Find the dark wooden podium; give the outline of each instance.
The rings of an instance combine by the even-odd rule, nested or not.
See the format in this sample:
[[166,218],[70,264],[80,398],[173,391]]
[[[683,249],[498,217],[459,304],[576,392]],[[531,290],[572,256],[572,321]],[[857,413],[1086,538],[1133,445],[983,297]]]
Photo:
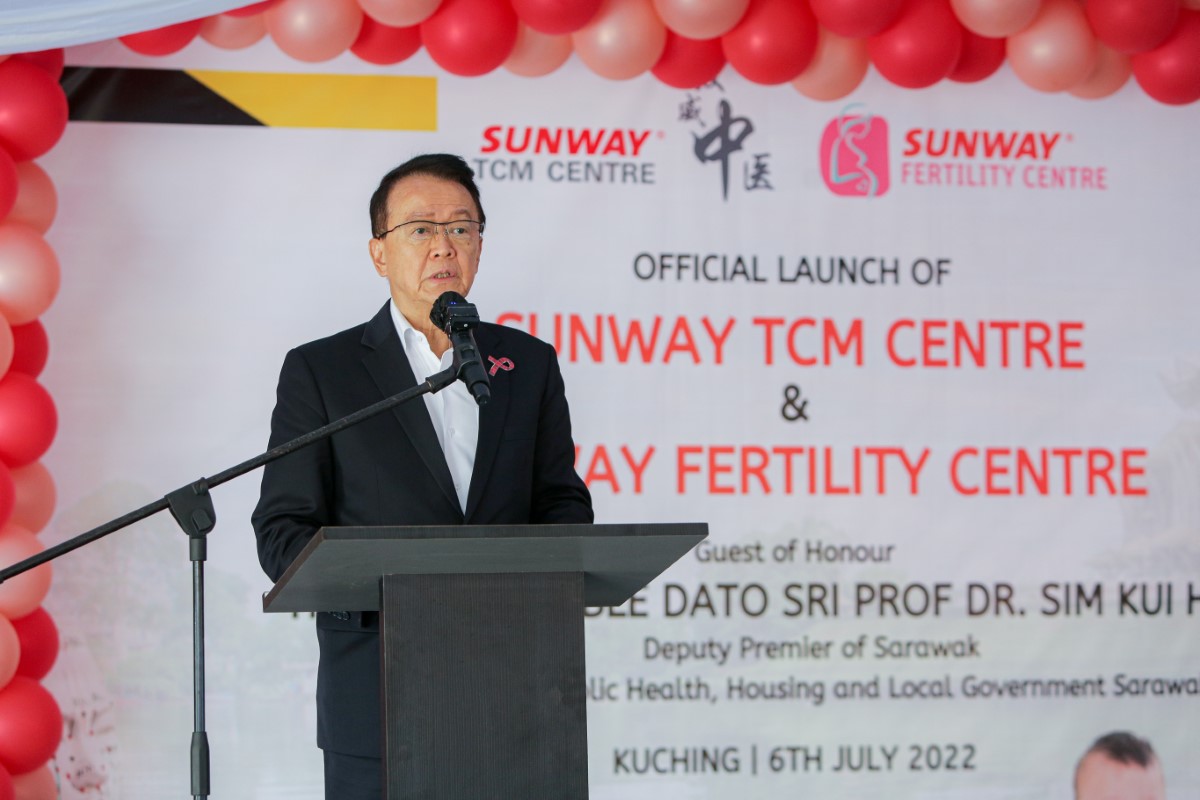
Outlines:
[[583,623],[585,606],[616,606],[625,601],[704,538],[707,525],[690,524],[475,526],[324,528],[317,533],[264,599],[264,611],[379,611],[380,618],[385,784],[387,800],[573,800],[587,797],[586,682]]

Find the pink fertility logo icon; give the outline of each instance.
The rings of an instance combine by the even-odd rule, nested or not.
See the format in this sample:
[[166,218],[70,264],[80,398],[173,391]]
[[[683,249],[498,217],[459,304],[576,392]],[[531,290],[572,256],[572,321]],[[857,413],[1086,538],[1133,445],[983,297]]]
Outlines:
[[874,197],[885,194],[889,187],[889,168],[887,142],[887,122],[877,115],[851,113],[859,104],[855,104],[848,107],[826,126],[821,138],[820,155],[822,175],[826,184],[833,193],[843,196]]

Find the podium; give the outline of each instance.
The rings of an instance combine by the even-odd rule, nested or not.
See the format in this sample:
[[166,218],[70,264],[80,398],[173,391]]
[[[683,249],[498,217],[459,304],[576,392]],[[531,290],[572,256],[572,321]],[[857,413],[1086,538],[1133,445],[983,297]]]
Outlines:
[[385,796],[388,800],[505,799],[587,799],[586,684],[583,623],[585,606],[619,606],[707,536],[705,523],[681,524],[454,526],[356,528],[321,528],[263,600],[265,612],[332,611],[379,611]]

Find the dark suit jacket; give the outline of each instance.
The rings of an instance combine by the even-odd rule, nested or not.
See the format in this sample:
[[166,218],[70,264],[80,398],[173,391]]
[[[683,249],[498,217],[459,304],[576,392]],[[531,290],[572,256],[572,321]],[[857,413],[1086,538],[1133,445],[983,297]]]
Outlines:
[[[418,398],[271,463],[264,470],[260,499],[252,518],[262,568],[276,581],[320,526],[566,523],[590,523],[593,518],[589,493],[574,469],[574,447],[562,379],[552,346],[514,329],[483,323],[476,331],[476,341],[486,368],[489,356],[509,359],[514,367],[491,376],[491,401],[480,408],[478,446],[465,514],[461,511],[450,473],[424,402]],[[269,441],[273,447],[417,384],[386,304],[370,322],[289,351],[282,368]],[[381,755],[380,686],[377,620],[373,614],[332,615],[317,614],[320,661],[317,690],[318,746],[335,752],[376,757]]]

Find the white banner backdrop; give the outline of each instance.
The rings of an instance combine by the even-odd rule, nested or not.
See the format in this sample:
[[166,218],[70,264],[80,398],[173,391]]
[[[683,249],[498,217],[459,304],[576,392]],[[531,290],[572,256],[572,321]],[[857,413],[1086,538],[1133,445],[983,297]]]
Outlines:
[[[60,431],[46,461],[59,484],[59,513],[42,539],[53,544],[259,452],[265,446],[277,372],[287,348],[366,320],[387,297],[367,258],[367,200],[382,173],[417,152],[458,151],[476,168],[489,221],[474,300],[483,315],[533,332],[560,349],[582,472],[592,488],[599,522],[706,521],[710,539],[625,606],[588,619],[590,778],[593,798],[1070,797],[1074,764],[1098,735],[1125,729],[1149,740],[1163,762],[1170,797],[1200,797],[1195,731],[1200,685],[1200,500],[1200,324],[1194,308],[1200,285],[1193,252],[1197,107],[1162,107],[1131,86],[1104,102],[1035,94],[1003,72],[982,85],[899,91],[873,76],[845,103],[815,104],[787,87],[752,86],[727,70],[715,86],[677,91],[646,77],[619,84],[595,78],[574,61],[545,79],[447,77],[418,55],[403,73],[437,76],[437,131],[414,132],[75,122],[43,163],[58,184],[61,210],[49,237],[63,265],[63,291],[45,319],[53,354],[43,379],[59,405]],[[66,797],[157,798],[187,792],[191,718],[190,573],[185,536],[162,514],[59,560],[48,606],[66,641],[49,683],[73,723],[58,759]],[[320,797],[320,758],[314,742],[315,639],[310,618],[261,615],[262,576],[248,519],[259,488],[256,475],[218,488],[208,564],[208,718],[215,798]],[[232,55],[195,44],[173,58],[141,59],[109,43],[68,51],[70,65],[371,74],[350,56],[316,67],[288,61],[266,44]]]

